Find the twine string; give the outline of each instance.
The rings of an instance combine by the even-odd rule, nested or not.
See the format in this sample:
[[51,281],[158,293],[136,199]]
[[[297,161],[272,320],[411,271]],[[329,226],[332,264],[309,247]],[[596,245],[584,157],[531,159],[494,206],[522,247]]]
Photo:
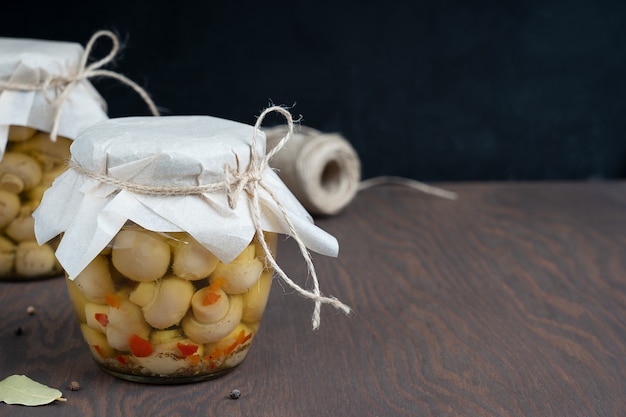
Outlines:
[[[119,38],[112,32],[105,29],[97,32],[91,37],[84,50],[77,73],[70,76],[55,76],[51,75],[42,82],[37,84],[32,84],[0,81],[0,90],[27,91],[42,91],[45,98],[50,102],[54,112],[54,117],[50,135],[52,141],[56,140],[60,122],[61,111],[63,104],[68,98],[72,90],[83,81],[91,78],[102,77],[107,77],[115,79],[131,87],[146,102],[153,116],[159,116],[160,114],[154,102],[143,88],[127,77],[119,73],[101,68],[112,61],[120,48]],[[107,55],[97,61],[87,64],[96,41],[103,37],[108,37],[112,43],[111,49]],[[57,94],[54,100],[49,95],[49,90],[55,90]]]
[[406,186],[415,189],[424,193],[452,200],[456,200],[458,197],[457,193],[450,191],[408,178],[392,176],[381,176],[379,177],[375,177],[361,181],[358,187],[358,191],[362,191],[379,185],[389,185],[389,184]]
[[[272,190],[260,180],[251,183],[252,187],[251,197],[252,203],[252,213],[253,221],[267,260],[284,282],[297,292],[315,302],[312,318],[313,329],[318,329],[320,322],[321,303],[327,303],[347,314],[351,312],[350,308],[334,297],[323,296],[320,291],[319,282],[311,256],[302,240],[299,236],[291,219],[286,210]],[[265,242],[264,235],[261,225],[260,207],[259,207],[257,187],[261,187],[277,204],[288,226],[291,235],[298,245],[301,254],[305,260],[308,273],[311,277],[313,282],[313,291],[304,290],[289,278],[276,262]],[[253,135],[253,147],[256,143],[256,136],[266,115],[271,112],[275,111],[283,115],[287,121],[288,127],[287,135],[273,148],[266,154],[258,168],[261,170],[267,167],[272,156],[282,148],[293,135],[293,120],[290,112],[278,105],[265,110],[257,120]],[[256,152],[253,156],[254,162],[251,161],[251,166],[256,166]]]
[[[168,187],[145,185],[119,179],[85,169],[71,159],[68,164],[70,168],[87,177],[128,191],[141,194],[165,196],[200,195],[222,190],[226,192],[229,208],[235,209],[240,196],[245,193],[249,199],[251,215],[256,234],[266,257],[266,262],[270,264],[278,276],[290,287],[305,298],[311,299],[315,303],[312,318],[313,329],[318,329],[320,322],[321,304],[328,304],[342,311],[346,314],[350,314],[352,309],[336,298],[322,295],[312,258],[297,230],[286,208],[275,193],[263,182],[262,173],[269,165],[269,160],[292,137],[294,121],[289,111],[279,106],[273,106],[264,110],[258,118],[254,128],[250,150],[250,159],[247,169],[241,170],[239,158],[235,153],[236,167],[224,166],[224,179],[219,182],[204,185]],[[313,282],[313,290],[303,288],[291,279],[278,264],[265,240],[262,225],[261,209],[259,199],[260,190],[264,191],[278,207],[289,229],[289,234],[296,242],[307,266],[307,271]],[[278,112],[286,118],[289,128],[287,135],[271,150],[260,161],[256,151],[257,134],[265,116],[272,112]]]

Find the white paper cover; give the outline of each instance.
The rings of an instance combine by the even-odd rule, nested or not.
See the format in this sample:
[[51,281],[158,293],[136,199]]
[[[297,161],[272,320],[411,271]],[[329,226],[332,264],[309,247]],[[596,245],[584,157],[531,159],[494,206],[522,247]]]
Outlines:
[[[81,45],[76,43],[41,40],[6,38],[0,37],[0,81],[17,84],[42,85],[45,81],[59,77],[71,77],[79,72],[84,49]],[[56,112],[51,104],[60,92],[58,89],[27,91],[0,88],[0,157],[6,146],[9,125],[29,126],[47,132],[51,131]],[[106,104],[104,100],[88,80],[84,79],[73,88],[61,108],[58,134],[72,140],[84,129],[100,121],[107,119]]]
[[[56,253],[58,259],[72,280],[105,247],[128,220],[150,230],[161,232],[186,231],[224,262],[229,263],[249,244],[255,233],[251,212],[251,202],[248,188],[242,191],[234,208],[229,207],[226,189],[200,195],[166,196],[141,194],[107,184],[68,168],[46,192],[39,207],[34,213],[36,238],[40,244],[62,233],[63,237]],[[86,170],[136,184],[155,186],[195,186],[224,182],[226,165],[243,172],[248,169],[254,126],[208,116],[167,116],[162,117],[131,117],[111,119],[99,123],[83,131],[71,146],[72,161]],[[329,256],[337,256],[338,244],[335,238],[315,225],[311,217],[270,167],[263,169],[261,180],[275,195],[287,212],[299,237],[310,250]],[[290,230],[276,201],[262,188],[258,186],[262,230],[290,235]],[[265,155],[265,135],[258,130],[255,150],[260,161]]]

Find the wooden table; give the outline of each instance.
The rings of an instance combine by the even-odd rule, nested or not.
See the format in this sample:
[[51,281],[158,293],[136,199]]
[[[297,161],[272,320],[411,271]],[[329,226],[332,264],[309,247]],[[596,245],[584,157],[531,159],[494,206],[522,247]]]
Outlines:
[[[337,237],[341,247],[338,259],[314,256],[323,291],[349,304],[356,311],[350,318],[328,307],[323,307],[321,329],[313,331],[310,324],[311,302],[286,291],[275,281],[263,326],[245,363],[220,379],[188,385],[158,386],[119,381],[98,369],[82,343],[62,278],[28,283],[0,283],[0,377],[20,373],[62,390],[67,402],[31,408],[0,403],[1,416],[389,416],[626,416],[626,181],[578,183],[487,183],[440,184],[460,195],[455,202],[396,186],[382,186],[362,191],[341,215],[317,220],[319,225]],[[301,281],[305,269],[292,240],[281,242],[279,260],[291,277]],[[235,387],[243,394],[237,401],[227,397]],[[78,392],[67,389],[72,379],[81,383]],[[25,312],[30,304],[37,309],[33,316]],[[20,337],[13,334],[17,327],[24,329]]]

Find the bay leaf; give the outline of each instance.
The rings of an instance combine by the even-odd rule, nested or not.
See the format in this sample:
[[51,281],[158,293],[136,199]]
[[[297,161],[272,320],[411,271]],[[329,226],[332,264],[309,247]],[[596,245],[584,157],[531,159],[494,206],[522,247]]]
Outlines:
[[24,375],[11,375],[0,382],[0,400],[8,404],[19,404],[29,406],[35,406],[48,404],[56,400],[65,401],[62,397],[62,392],[35,381]]

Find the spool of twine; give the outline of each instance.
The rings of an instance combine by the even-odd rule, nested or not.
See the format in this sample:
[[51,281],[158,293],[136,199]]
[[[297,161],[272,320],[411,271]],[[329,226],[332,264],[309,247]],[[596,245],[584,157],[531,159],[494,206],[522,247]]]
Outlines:
[[[338,213],[351,202],[358,190],[361,177],[361,162],[355,150],[346,139],[339,134],[333,133],[322,133],[312,128],[301,125],[298,131],[294,133],[290,141],[270,159],[270,166],[277,169],[280,178],[301,203],[313,215],[333,215]],[[268,150],[272,148],[285,136],[286,130],[284,126],[263,129],[267,137]]]

